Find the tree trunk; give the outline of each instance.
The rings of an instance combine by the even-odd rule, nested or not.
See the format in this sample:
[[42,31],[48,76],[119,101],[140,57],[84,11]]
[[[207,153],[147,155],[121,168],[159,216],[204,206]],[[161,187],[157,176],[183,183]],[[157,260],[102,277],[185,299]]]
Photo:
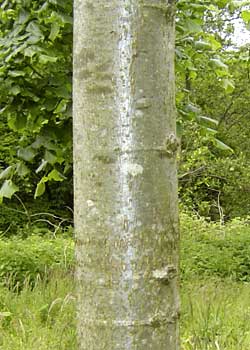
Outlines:
[[176,156],[178,144],[175,134],[174,75],[174,0],[75,0],[74,7],[74,133],[75,219],[78,296],[78,337],[80,350],[138,350],[142,349],[165,350],[175,350],[179,348],[178,331],[179,306],[178,285],[178,230]]

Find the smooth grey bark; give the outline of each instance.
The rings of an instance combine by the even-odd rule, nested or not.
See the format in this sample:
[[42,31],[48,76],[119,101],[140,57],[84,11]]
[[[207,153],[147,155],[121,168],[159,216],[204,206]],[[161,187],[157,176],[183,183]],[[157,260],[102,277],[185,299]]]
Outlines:
[[74,0],[74,80],[73,92],[75,222],[77,267],[76,276],[78,287],[78,337],[80,350],[133,350],[137,349],[170,350],[179,350],[178,320],[179,316],[178,274],[178,231],[176,153],[178,144],[175,134],[174,75],[174,0]]

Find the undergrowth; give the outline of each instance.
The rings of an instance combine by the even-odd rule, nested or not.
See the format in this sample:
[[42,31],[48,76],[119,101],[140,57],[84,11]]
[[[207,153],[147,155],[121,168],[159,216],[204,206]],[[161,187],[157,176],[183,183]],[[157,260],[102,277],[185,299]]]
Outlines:
[[73,253],[74,249],[72,240],[59,237],[55,239],[36,236],[31,236],[24,240],[19,238],[0,240],[0,284],[17,289],[22,288],[23,284],[28,282],[32,285],[34,284],[38,276],[42,279],[46,280],[51,272],[55,270],[68,271],[73,269]]
[[[250,308],[249,304],[250,292],[250,273],[249,269],[250,251],[249,225],[247,221],[235,220],[225,226],[182,215],[181,220],[181,232],[182,236],[181,253],[182,286],[181,291],[182,306],[181,321],[181,350],[249,350],[250,338]],[[0,241],[0,273],[1,277],[0,292],[0,350],[76,350],[75,309],[75,295],[72,270],[74,265],[73,252],[73,240],[60,237],[54,239],[43,237],[32,236],[26,240],[16,239]]]
[[229,278],[236,281],[245,281],[250,282],[250,226],[248,220],[235,219],[224,226],[217,223],[210,223],[203,219],[199,219],[182,214],[181,219],[181,278],[187,280],[201,276],[203,277],[216,276],[223,278]]
[[[181,216],[181,276],[182,280],[189,280],[194,278],[216,276],[222,278],[229,278],[236,281],[250,281],[250,227],[248,221],[235,220],[225,225],[207,222],[203,219],[198,219],[183,213]],[[30,279],[31,285],[35,280],[37,275],[44,279],[52,270],[73,270],[74,266],[74,243],[72,238],[64,238],[59,235],[53,238],[48,235],[41,236],[33,235],[24,240],[17,237],[10,239],[0,239],[0,278],[1,282],[9,285],[9,281],[15,285],[21,286],[24,280]]]
[[[32,290],[27,282],[22,289],[19,294],[6,288],[0,288],[0,350],[76,350],[75,305],[75,297],[74,284],[70,275],[64,274],[56,274],[46,283],[38,278]],[[249,303],[250,285],[245,283],[212,278],[213,279],[194,280],[183,283],[181,291],[182,302],[181,323],[181,350],[249,350],[250,338],[250,308]]]
[[2,287],[0,290],[0,350],[76,350],[75,321],[75,299],[72,278],[66,275],[60,274],[52,275],[48,283],[38,278],[34,286],[31,288],[29,283],[24,283],[23,289],[19,293]]
[[250,291],[250,284],[233,282],[229,280],[221,280],[212,278],[201,281],[192,280],[185,283],[182,288],[182,313],[181,324],[182,346],[181,350],[249,350],[250,338],[250,307],[249,303]]

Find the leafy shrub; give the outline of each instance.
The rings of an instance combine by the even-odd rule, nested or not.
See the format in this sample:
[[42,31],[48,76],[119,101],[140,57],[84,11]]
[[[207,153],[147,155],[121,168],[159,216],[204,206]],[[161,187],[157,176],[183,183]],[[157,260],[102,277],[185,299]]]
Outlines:
[[182,223],[181,266],[181,270],[183,278],[188,279],[198,275],[217,276],[224,278],[229,277],[238,281],[250,281],[250,241],[249,226],[247,221],[244,222],[238,219],[236,219],[224,226],[214,223],[209,223],[202,219],[189,218],[188,215],[182,215]]
[[182,138],[182,149],[179,162],[179,194],[182,206],[187,209],[195,211],[201,216],[208,217],[215,221],[224,220],[230,220],[236,217],[246,217],[250,211],[249,194],[249,190],[250,164],[248,155],[240,151],[233,153],[232,152],[216,148],[213,139],[203,135],[200,127],[191,122],[185,125],[185,133]]
[[7,240],[0,240],[0,276],[2,283],[7,284],[11,287],[15,287],[17,285],[22,286],[25,281],[29,281],[32,285],[36,281],[38,274],[42,279],[50,272],[57,269],[64,270],[70,270],[73,265],[73,244],[72,240],[62,238],[52,239],[46,239],[36,236],[32,236],[24,240],[19,239]]
[[[14,191],[20,190],[28,193],[34,190],[39,179],[43,179],[35,194],[40,196],[45,189],[45,184],[48,180],[59,182],[71,175],[71,90],[72,70],[71,63],[72,41],[72,1],[66,0],[61,2],[40,0],[36,1],[27,0],[23,1],[15,0],[2,3],[0,15],[0,59],[1,69],[0,84],[2,92],[0,98],[2,118],[11,130],[20,136],[15,146],[20,162],[19,166],[11,160],[12,172],[10,178],[19,186],[14,186],[8,183],[9,190]],[[2,190],[1,196],[9,199],[11,195]],[[5,180],[6,176],[0,180]]]
[[[214,223],[209,223],[203,219],[199,219],[187,214],[181,214],[181,275],[183,280],[191,279],[194,277],[203,277],[217,276],[223,278],[230,278],[237,281],[250,281],[250,238],[248,221],[244,221],[236,219],[224,226]],[[19,238],[4,240],[0,240],[0,278],[3,283],[13,287],[17,285],[22,286],[25,281],[35,284],[38,274],[43,280],[54,271],[72,271],[74,264],[74,241],[70,238],[57,237],[54,239],[32,235],[24,240]]]

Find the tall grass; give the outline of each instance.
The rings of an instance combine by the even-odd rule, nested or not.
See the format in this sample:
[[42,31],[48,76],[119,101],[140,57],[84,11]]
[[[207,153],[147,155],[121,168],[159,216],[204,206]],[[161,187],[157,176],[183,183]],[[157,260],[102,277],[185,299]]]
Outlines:
[[[250,350],[250,244],[249,225],[248,221],[235,220],[224,226],[196,219],[186,215],[181,215],[182,236],[181,257],[182,281],[181,296],[182,302],[181,325],[181,350]],[[43,238],[31,237],[25,241],[19,240],[0,241],[0,350],[76,350],[75,305],[75,291],[71,272],[73,264],[73,240],[59,239],[47,241]]]
[[227,280],[210,279],[208,280],[187,282],[183,285],[182,294],[182,318],[181,322],[182,344],[182,350],[250,350],[250,284],[238,283]]
[[0,289],[0,350],[72,350],[76,349],[75,324],[75,301],[72,278],[60,275],[54,275],[47,284],[38,278],[35,285],[32,289],[28,283],[23,287],[19,293],[4,288]]
[[[75,307],[74,286],[72,282],[72,277],[65,275],[53,275],[47,283],[38,279],[32,290],[27,282],[19,293],[4,288],[0,288],[0,350],[76,350]],[[182,288],[182,309],[181,326],[182,350],[250,350],[250,284],[233,282],[229,280],[213,279],[184,282]]]

